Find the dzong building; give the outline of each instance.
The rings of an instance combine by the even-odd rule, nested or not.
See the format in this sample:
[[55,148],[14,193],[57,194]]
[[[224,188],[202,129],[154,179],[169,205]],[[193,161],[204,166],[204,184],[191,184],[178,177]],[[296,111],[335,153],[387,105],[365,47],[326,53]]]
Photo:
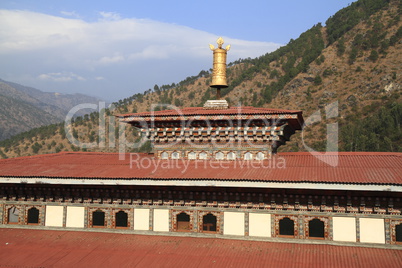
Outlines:
[[311,153],[306,152],[280,153],[278,148],[287,142],[295,132],[302,130],[304,123],[302,111],[247,107],[234,107],[220,98],[220,89],[226,87],[226,54],[230,47],[222,48],[223,40],[219,39],[217,48],[211,45],[214,55],[214,60],[211,86],[217,90],[217,99],[207,101],[204,106],[116,115],[119,120],[140,130],[142,136],[153,143],[153,154],[68,152],[0,160],[0,227],[54,230],[69,230],[115,232],[131,234],[162,235],[229,238],[273,241],[383,247],[399,247],[402,242],[402,153],[341,152]]

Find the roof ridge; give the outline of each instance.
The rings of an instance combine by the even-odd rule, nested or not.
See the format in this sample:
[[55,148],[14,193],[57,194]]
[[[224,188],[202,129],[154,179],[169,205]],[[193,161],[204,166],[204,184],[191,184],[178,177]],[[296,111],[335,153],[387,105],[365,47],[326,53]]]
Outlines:
[[267,112],[276,113],[274,112],[283,113],[300,113],[303,111],[299,110],[280,109],[274,108],[257,107],[249,106],[238,106],[236,107],[232,107],[225,109],[209,110],[202,107],[185,107],[176,109],[172,109],[159,111],[147,111],[136,113],[118,114],[114,115],[117,117],[138,116],[150,115],[152,114],[156,116],[162,116],[166,114],[173,113],[173,112],[180,116],[182,110],[183,113],[193,111],[201,111],[208,112],[208,114],[226,114],[238,111],[247,113],[247,110],[253,110],[263,112]]

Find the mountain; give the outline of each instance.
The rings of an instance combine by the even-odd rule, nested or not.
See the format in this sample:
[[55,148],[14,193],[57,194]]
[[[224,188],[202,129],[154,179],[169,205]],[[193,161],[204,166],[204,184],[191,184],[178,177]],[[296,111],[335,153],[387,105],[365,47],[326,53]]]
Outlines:
[[[280,151],[334,150],[345,151],[402,151],[402,68],[402,24],[401,20],[402,4],[400,0],[360,0],[339,11],[327,20],[325,27],[318,23],[295,39],[277,50],[254,59],[245,59],[230,63],[227,72],[229,87],[222,90],[221,95],[233,106],[239,105],[302,110],[307,123],[303,131],[296,133],[286,145],[281,147]],[[203,70],[197,75],[187,78],[176,84],[157,86],[114,103],[114,109],[106,109],[105,116],[96,112],[75,119],[67,130],[62,124],[44,127],[20,134],[0,143],[0,156],[9,157],[56,152],[63,150],[106,151],[117,151],[119,143],[117,123],[112,114],[148,111],[156,103],[175,105],[179,107],[202,106],[206,100],[214,98],[215,90],[209,88],[212,73]],[[131,141],[138,141],[137,132],[128,126],[125,130],[126,138]],[[81,143],[87,143],[81,149],[68,140],[69,135]],[[150,149],[149,143],[144,143],[141,147],[130,151],[146,151]],[[327,143],[328,138],[334,140],[339,139],[335,146]],[[155,108],[159,110],[169,108],[161,106]],[[98,141],[99,145],[92,147],[92,143]]]
[[[37,89],[6,81],[0,79],[0,140],[6,139],[21,132],[26,131],[41,126],[63,121],[66,115],[71,108],[83,102],[95,103],[99,102],[99,99],[81,94],[62,94],[51,92],[43,92]],[[80,111],[76,114],[83,115],[89,111]]]

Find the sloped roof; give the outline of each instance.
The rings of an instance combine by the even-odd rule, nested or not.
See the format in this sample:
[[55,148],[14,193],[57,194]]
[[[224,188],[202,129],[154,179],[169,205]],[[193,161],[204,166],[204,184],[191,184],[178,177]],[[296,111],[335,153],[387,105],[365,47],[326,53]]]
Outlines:
[[242,106],[240,107],[231,107],[227,109],[205,109],[201,107],[190,107],[174,109],[169,110],[122,114],[116,115],[122,122],[130,123],[148,121],[180,121],[185,122],[189,120],[227,120],[231,121],[236,120],[258,119],[269,120],[285,120],[296,130],[300,130],[304,124],[304,120],[302,115],[302,111],[298,110],[288,110],[264,108],[258,108],[247,106]]
[[280,153],[265,161],[223,161],[201,160],[165,160],[157,159],[148,154],[123,154],[124,160],[119,160],[119,153],[60,152],[61,153],[0,160],[0,177],[51,178],[117,179],[128,180],[181,180],[240,181],[298,183],[325,183],[348,184],[402,185],[402,153],[352,153],[348,152],[330,153],[319,157],[306,152],[290,153]]
[[270,108],[259,108],[248,106],[243,106],[239,107],[231,107],[227,109],[205,109],[202,107],[188,107],[176,109],[157,111],[136,113],[132,113],[117,115],[122,117],[137,116],[147,117],[150,116],[163,116],[186,115],[218,115],[222,114],[227,115],[234,114],[232,115],[241,114],[249,115],[254,114],[300,114],[303,112],[299,110],[272,109]]

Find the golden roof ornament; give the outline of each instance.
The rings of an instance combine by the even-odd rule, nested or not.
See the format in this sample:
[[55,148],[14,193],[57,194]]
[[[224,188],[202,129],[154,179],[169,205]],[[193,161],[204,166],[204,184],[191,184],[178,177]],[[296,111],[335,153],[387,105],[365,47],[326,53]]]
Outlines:
[[219,37],[217,41],[218,47],[219,48],[215,48],[213,44],[208,45],[213,52],[213,64],[212,81],[210,85],[210,87],[218,89],[217,90],[217,100],[221,99],[220,98],[220,89],[222,88],[226,88],[228,87],[226,77],[226,63],[227,53],[230,49],[230,45],[227,45],[225,49],[221,47],[224,45],[224,41],[222,37]]
[[[222,49],[222,45],[224,44],[224,41],[222,37],[219,37],[217,40],[218,48],[221,49]],[[213,51],[216,48],[211,44],[209,45],[211,50]],[[227,45],[225,49],[227,50],[225,51],[229,51],[230,49],[230,45]]]

